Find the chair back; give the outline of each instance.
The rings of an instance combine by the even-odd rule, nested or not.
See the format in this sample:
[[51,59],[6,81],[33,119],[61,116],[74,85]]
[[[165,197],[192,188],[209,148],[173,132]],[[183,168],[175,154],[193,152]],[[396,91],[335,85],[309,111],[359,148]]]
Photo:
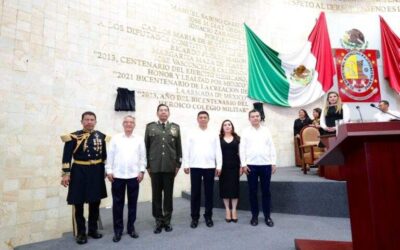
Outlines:
[[[320,134],[319,130],[317,128],[310,126],[306,126],[300,131],[300,135],[301,145],[312,145],[310,144],[318,145],[320,141],[320,137],[319,139]],[[306,150],[309,151],[309,150],[310,149]]]

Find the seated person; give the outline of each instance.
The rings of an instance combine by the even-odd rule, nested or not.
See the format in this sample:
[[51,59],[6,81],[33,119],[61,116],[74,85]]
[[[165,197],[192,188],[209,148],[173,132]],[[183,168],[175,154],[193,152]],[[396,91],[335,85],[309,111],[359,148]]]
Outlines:
[[300,166],[302,165],[301,152],[300,147],[299,149],[300,141],[300,132],[302,128],[311,124],[312,122],[307,113],[304,109],[300,109],[302,110],[299,110],[299,118],[295,120],[294,125],[294,142],[295,158],[295,162],[296,166]]
[[319,108],[315,108],[314,110],[313,108],[313,117],[314,119],[312,121],[312,126],[313,126],[319,129],[321,127],[320,124],[321,111],[323,111]]
[[306,110],[302,109],[300,109],[298,115],[299,113],[299,118],[295,120],[294,125],[294,136],[298,137],[298,138],[301,136],[299,135],[302,128],[311,124],[312,124],[312,122],[307,113]]
[[[378,106],[381,111],[376,113],[374,116],[375,119],[379,122],[384,122],[389,121],[394,119],[398,119],[396,116],[400,117],[400,113],[389,109],[389,102],[385,100],[381,100]],[[391,115],[392,114],[394,115]]]

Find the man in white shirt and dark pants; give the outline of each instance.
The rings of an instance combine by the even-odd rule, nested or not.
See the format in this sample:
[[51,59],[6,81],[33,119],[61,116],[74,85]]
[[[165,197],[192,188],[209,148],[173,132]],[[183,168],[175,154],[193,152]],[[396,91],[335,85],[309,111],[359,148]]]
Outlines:
[[129,115],[124,117],[123,124],[124,133],[119,134],[113,137],[108,148],[108,160],[106,168],[107,177],[112,184],[113,210],[113,216],[114,234],[113,241],[116,242],[120,241],[124,229],[123,220],[123,212],[125,200],[125,191],[127,187],[128,209],[127,233],[133,238],[138,238],[134,225],[136,218],[136,212],[139,189],[139,183],[143,180],[145,168],[147,163],[146,158],[146,154],[144,140],[142,136],[133,133],[135,126],[135,118]]
[[275,173],[276,169],[276,152],[271,135],[268,129],[260,124],[261,120],[259,111],[255,110],[251,110],[249,113],[249,118],[251,126],[245,129],[242,134],[240,146],[240,156],[242,164],[242,171],[247,175],[249,190],[249,195],[252,217],[250,224],[254,226],[258,225],[259,206],[257,197],[258,189],[258,181],[260,178],[262,197],[262,207],[266,225],[272,227],[274,224],[270,216],[270,203],[271,199],[270,190],[270,186],[271,174]]
[[399,119],[397,118],[400,117],[400,113],[396,111],[390,110],[389,109],[389,102],[385,100],[381,100],[379,103],[379,109],[382,111],[375,114],[374,117],[378,122],[385,122],[390,121],[395,119]]
[[205,204],[205,210],[204,217],[208,228],[213,226],[212,216],[214,181],[214,176],[220,174],[222,166],[222,155],[219,138],[217,133],[208,129],[209,115],[206,111],[200,111],[197,117],[198,127],[188,135],[187,142],[184,148],[183,160],[184,172],[188,175],[190,172],[191,184],[191,213],[192,221],[190,225],[192,229],[197,227],[200,216],[201,190],[201,183],[204,182]]

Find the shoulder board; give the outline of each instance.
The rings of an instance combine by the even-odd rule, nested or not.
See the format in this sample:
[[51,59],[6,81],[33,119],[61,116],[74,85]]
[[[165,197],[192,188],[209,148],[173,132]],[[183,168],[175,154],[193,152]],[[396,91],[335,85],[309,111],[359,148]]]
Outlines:
[[60,136],[60,137],[62,141],[63,142],[67,142],[72,140],[73,139],[72,134],[68,134],[64,135]]
[[148,123],[146,126],[148,126],[152,125],[157,124],[157,123],[153,121],[153,122]]
[[108,135],[105,136],[105,141],[107,142],[111,142],[110,141],[112,137]]
[[173,123],[172,121],[171,126],[174,126],[179,127],[179,125],[175,123]]

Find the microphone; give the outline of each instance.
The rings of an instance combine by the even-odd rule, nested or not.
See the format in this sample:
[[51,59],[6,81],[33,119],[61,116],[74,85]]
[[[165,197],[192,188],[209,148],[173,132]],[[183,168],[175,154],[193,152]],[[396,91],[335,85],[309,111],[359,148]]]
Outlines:
[[371,103],[370,106],[377,109],[383,113],[387,114],[397,119],[400,119],[400,117],[393,114],[389,112],[385,111],[382,110],[375,105],[376,104]]
[[363,119],[362,114],[360,110],[360,107],[358,106],[356,106],[356,108],[358,111],[361,121],[362,123],[363,121]]

